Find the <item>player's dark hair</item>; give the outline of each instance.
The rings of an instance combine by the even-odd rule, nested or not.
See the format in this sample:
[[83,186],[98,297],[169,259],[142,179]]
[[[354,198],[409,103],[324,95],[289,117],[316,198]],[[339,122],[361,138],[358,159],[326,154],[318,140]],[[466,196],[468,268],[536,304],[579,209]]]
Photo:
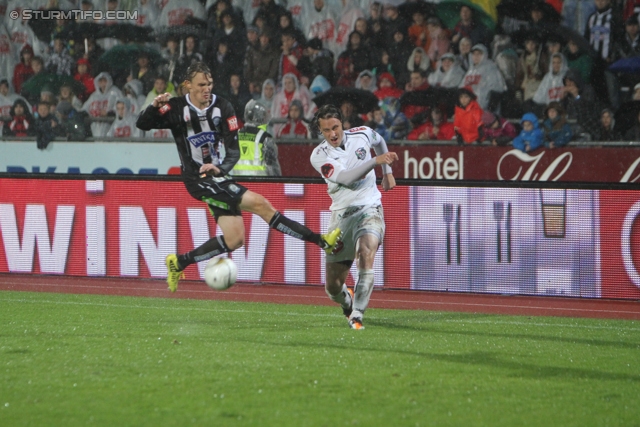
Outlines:
[[317,111],[314,118],[313,123],[318,130],[320,130],[319,120],[324,119],[329,119],[334,118],[338,119],[342,123],[343,121],[342,114],[339,108],[331,104],[326,104],[321,107]]
[[201,62],[193,62],[188,68],[186,74],[185,80],[191,81],[198,73],[202,73],[206,75],[211,76],[212,74],[210,69],[205,63]]

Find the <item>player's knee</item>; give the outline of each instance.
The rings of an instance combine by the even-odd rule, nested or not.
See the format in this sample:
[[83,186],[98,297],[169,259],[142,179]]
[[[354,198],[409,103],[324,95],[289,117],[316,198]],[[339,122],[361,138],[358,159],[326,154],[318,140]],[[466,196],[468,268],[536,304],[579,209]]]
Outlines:
[[244,234],[242,234],[238,233],[238,234],[231,237],[225,236],[226,243],[229,250],[231,252],[237,249],[238,249],[244,245]]
[[358,265],[361,267],[368,268],[369,264],[372,264],[375,258],[376,250],[369,247],[363,245],[363,246],[359,247],[357,253]]

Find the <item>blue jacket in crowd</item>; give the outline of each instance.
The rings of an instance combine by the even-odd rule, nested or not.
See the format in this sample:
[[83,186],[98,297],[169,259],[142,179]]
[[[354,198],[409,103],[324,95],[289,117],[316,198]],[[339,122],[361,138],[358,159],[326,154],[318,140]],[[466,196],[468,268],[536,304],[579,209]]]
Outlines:
[[559,117],[553,121],[549,118],[545,119],[543,123],[543,127],[545,134],[545,146],[549,147],[549,143],[553,141],[556,148],[565,146],[569,143],[573,135],[572,129],[569,124],[565,122],[559,126],[555,124],[562,119]]
[[522,116],[521,123],[522,124],[526,121],[533,123],[533,130],[529,131],[522,130],[518,136],[513,141],[513,146],[522,151],[526,151],[526,145],[528,144],[530,152],[542,146],[544,142],[544,137],[539,125],[538,119],[534,113],[527,113]]

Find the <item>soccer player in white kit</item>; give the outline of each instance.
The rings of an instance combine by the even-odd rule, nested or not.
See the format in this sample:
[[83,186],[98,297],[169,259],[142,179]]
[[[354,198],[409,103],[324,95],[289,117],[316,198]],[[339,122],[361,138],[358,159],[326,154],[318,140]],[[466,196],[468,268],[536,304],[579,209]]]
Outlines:
[[[322,176],[328,184],[328,193],[332,199],[329,231],[339,227],[343,232],[342,241],[326,258],[326,279],[325,290],[331,299],[340,304],[352,329],[363,329],[362,319],[374,286],[374,259],[379,246],[383,241],[385,226],[380,192],[377,187],[374,169],[377,165],[382,165],[382,188],[387,191],[395,187],[395,182],[390,165],[399,158],[396,153],[388,151],[385,140],[374,130],[365,126],[347,130],[343,129],[341,111],[333,105],[328,104],[321,107],[316,114],[315,123],[325,139],[313,152],[310,159],[313,166]],[[347,288],[345,281],[355,258],[358,269],[358,279],[353,292]],[[372,157],[371,152],[372,147],[377,157]]]

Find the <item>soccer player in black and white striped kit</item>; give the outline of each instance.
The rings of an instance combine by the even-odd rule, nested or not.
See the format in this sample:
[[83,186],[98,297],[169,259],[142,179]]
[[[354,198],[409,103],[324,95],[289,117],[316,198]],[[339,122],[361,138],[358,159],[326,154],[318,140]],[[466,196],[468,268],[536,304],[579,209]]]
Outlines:
[[[212,93],[213,82],[209,68],[203,62],[195,62],[188,68],[185,83],[188,93],[184,96],[171,98],[169,93],[159,95],[139,116],[136,124],[141,130],[160,129],[170,129],[177,145],[185,187],[192,197],[207,203],[224,235],[212,238],[199,247],[184,254],[169,254],[165,260],[168,271],[167,281],[170,291],[175,292],[183,271],[187,266],[239,248],[244,244],[245,232],[241,211],[251,212],[261,217],[272,228],[296,238],[313,243],[330,252],[339,240],[340,230],[324,235],[316,234],[303,225],[288,218],[276,211],[267,199],[237,183],[228,173],[240,158],[237,130],[240,126],[230,102]],[[224,143],[226,153],[224,159],[220,158],[219,143]]]

